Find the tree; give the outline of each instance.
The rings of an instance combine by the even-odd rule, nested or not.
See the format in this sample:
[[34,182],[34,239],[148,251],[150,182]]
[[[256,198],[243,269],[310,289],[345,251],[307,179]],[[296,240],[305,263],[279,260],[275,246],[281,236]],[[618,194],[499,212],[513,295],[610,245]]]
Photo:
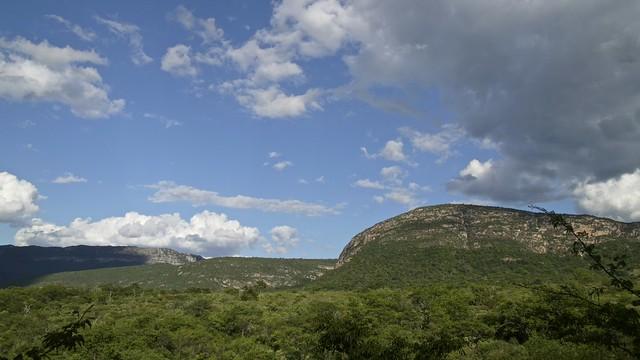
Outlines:
[[[78,347],[84,345],[84,336],[79,332],[85,328],[90,328],[92,324],[92,319],[86,317],[87,312],[94,306],[90,305],[82,314],[77,310],[72,313],[77,319],[65,325],[58,329],[49,332],[44,335],[41,346],[35,346],[28,350],[14,357],[13,360],[18,360],[29,359],[38,360],[47,359],[50,353],[59,350],[74,350]],[[10,360],[6,357],[0,357],[0,360]]]

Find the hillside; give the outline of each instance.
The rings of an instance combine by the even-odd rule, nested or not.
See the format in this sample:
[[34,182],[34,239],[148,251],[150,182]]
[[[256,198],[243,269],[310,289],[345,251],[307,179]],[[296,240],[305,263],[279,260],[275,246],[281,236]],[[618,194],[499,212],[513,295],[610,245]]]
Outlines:
[[[435,282],[459,282],[478,281],[501,282],[562,281],[574,279],[597,281],[599,276],[588,269],[588,262],[569,253],[572,243],[560,229],[554,229],[547,216],[537,213],[504,208],[468,205],[438,205],[415,209],[377,224],[356,235],[345,247],[339,257],[336,269],[312,285],[321,288],[362,288],[419,286]],[[632,266],[637,266],[640,258],[640,223],[626,223],[585,215],[567,215],[567,219],[579,231],[585,231],[591,234],[590,241],[601,243],[604,252],[610,254],[628,254]]]
[[271,288],[289,287],[301,285],[317,278],[335,266],[335,259],[325,260],[224,257],[205,260],[176,266],[164,264],[159,264],[68,272],[49,275],[36,280],[33,285],[61,284],[73,286],[92,286],[109,284],[123,286],[135,284],[148,288],[173,289],[202,288],[215,289],[222,289],[228,287],[241,287],[247,284],[254,284],[262,279]]
[[157,248],[144,248],[129,246],[90,246],[52,247],[28,246],[20,247],[8,245],[0,247],[0,287],[12,285],[25,285],[37,278],[45,275],[59,272],[149,264],[165,264],[178,265],[200,261],[204,259],[198,255],[184,254],[171,249]]
[[[435,283],[451,284],[473,282],[503,283],[580,281],[597,282],[603,280],[597,273],[588,269],[588,263],[570,252],[571,242],[560,229],[554,229],[545,215],[531,212],[504,208],[469,205],[437,205],[415,209],[377,224],[356,235],[345,247],[337,260],[270,259],[258,258],[218,258],[175,266],[160,264],[100,269],[52,274],[34,280],[34,284],[58,284],[88,286],[104,284],[127,285],[135,283],[148,288],[165,288],[169,289],[200,288],[219,289],[229,287],[239,287],[262,280],[274,288],[304,285],[313,289],[355,289],[391,287],[422,286]],[[592,235],[589,241],[598,242],[607,254],[625,254],[629,256],[632,269],[639,265],[640,253],[640,223],[626,223],[585,215],[567,215],[567,219],[579,231],[586,231]]]

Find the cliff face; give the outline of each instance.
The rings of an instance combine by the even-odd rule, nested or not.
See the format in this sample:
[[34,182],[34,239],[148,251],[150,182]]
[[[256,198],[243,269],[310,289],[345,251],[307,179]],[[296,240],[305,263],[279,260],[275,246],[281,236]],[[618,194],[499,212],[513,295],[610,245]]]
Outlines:
[[181,253],[171,249],[165,248],[150,248],[126,247],[122,251],[126,253],[131,253],[135,255],[142,255],[146,259],[144,264],[153,264],[162,263],[174,265],[182,265],[199,261],[204,260],[204,258],[198,255]]
[[160,248],[144,248],[124,246],[75,246],[63,248],[57,247],[47,247],[31,246],[19,247],[9,245],[0,247],[0,286],[27,284],[40,276],[60,272],[124,266],[162,263],[174,265],[181,265],[203,260],[200,256],[181,253],[170,249]]
[[[554,229],[547,216],[543,214],[504,208],[469,205],[437,205],[416,209],[379,223],[353,237],[343,250],[337,262],[337,268],[346,263],[368,243],[378,241],[420,241],[422,246],[445,246],[463,249],[475,249],[491,246],[497,242],[507,240],[515,240],[532,252],[540,254],[566,251],[572,244],[571,240],[563,233],[562,229]],[[566,219],[572,224],[577,231],[585,231],[590,234],[589,241],[604,241],[612,239],[628,239],[640,241],[640,223],[623,223],[608,219],[585,215],[567,215]]]

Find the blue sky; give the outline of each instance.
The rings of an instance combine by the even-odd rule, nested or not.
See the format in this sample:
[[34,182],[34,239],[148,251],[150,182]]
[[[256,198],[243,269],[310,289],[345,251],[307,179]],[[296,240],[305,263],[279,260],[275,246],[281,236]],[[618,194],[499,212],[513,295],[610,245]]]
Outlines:
[[[462,1],[453,6],[437,1],[403,1],[395,7],[384,1],[289,0],[272,2],[137,2],[23,1],[5,5],[0,20],[0,244],[71,246],[75,244],[165,246],[209,256],[232,255],[334,258],[353,235],[379,221],[417,206],[458,202],[525,208],[531,202],[564,212],[586,212],[627,221],[640,221],[640,141],[639,89],[640,28],[633,19],[640,9],[633,2],[569,1],[554,5],[539,1]],[[585,31],[580,24],[586,17],[594,25]]]

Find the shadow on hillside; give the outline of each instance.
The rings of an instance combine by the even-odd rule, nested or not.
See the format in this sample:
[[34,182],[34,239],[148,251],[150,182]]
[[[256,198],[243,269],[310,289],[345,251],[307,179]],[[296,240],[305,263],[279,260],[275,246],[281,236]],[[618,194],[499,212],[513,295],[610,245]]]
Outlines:
[[128,252],[125,247],[102,247],[78,246],[62,248],[30,246],[22,247],[9,245],[0,247],[0,287],[17,286],[25,286],[35,283],[37,279],[47,275],[62,272],[127,266],[140,265],[147,263],[147,256]]

